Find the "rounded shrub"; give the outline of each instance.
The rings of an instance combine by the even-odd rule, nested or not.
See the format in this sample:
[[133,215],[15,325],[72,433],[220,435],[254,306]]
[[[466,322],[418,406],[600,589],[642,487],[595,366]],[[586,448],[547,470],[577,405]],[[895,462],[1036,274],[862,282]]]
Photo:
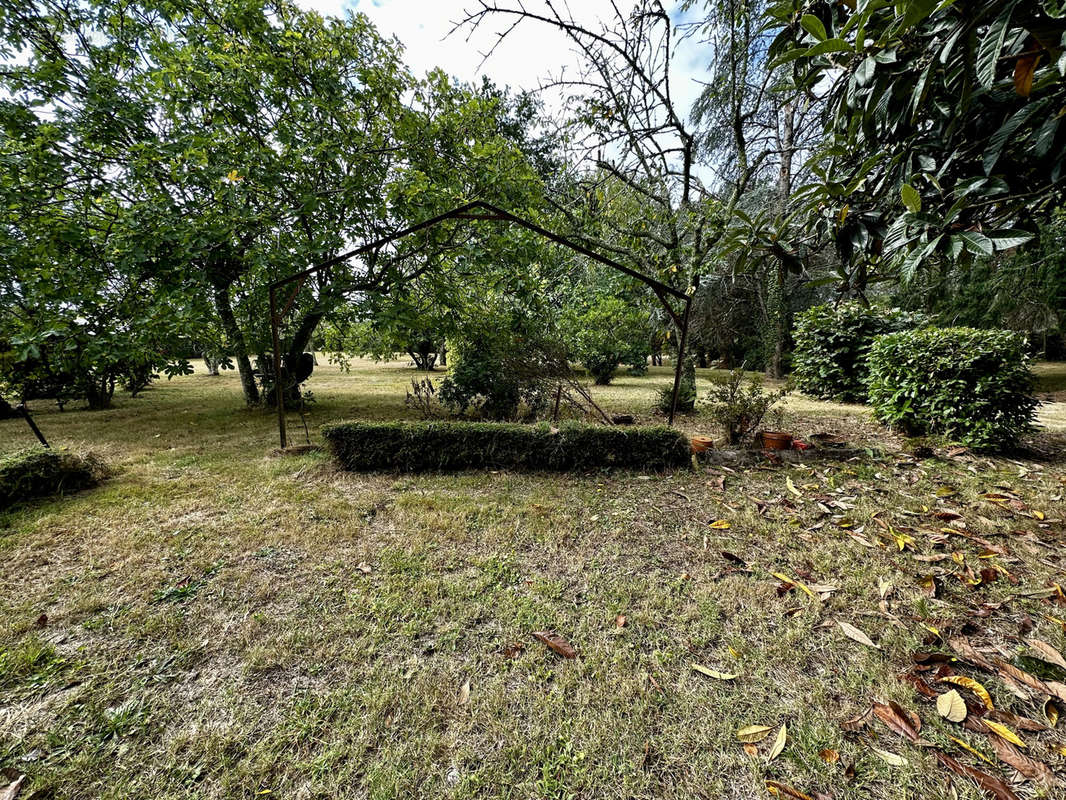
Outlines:
[[814,306],[797,315],[794,332],[793,375],[796,387],[807,395],[846,402],[863,402],[867,401],[868,357],[873,341],[880,335],[916,328],[926,323],[925,315],[894,309],[877,309],[853,301],[839,304]]
[[884,335],[876,340],[870,351],[869,397],[877,419],[911,435],[940,434],[981,450],[1012,445],[1032,429],[1038,401],[1032,396],[1033,382],[1025,336],[1014,331],[961,328],[930,328]]

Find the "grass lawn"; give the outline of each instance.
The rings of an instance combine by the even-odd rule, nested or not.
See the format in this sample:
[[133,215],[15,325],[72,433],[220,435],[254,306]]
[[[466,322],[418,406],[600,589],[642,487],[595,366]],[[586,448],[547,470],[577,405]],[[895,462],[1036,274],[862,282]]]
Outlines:
[[[996,669],[994,660],[1066,684],[1066,670],[1035,659],[1030,639],[1066,650],[1065,548],[1066,404],[1045,405],[1039,456],[991,459],[963,454],[922,460],[900,453],[898,441],[870,422],[867,409],[792,398],[785,425],[802,435],[829,430],[883,451],[852,459],[732,471],[707,467],[664,475],[617,472],[572,475],[489,472],[410,476],[338,473],[322,452],[277,456],[273,415],[242,409],[235,376],[209,377],[200,370],[101,412],[55,411],[39,403],[37,422],[55,443],[98,453],[117,470],[100,488],[0,513],[0,771],[28,775],[21,798],[419,798],[768,798],[768,779],[815,798],[983,798],[976,784],[941,767],[934,750],[1001,778],[1020,797],[1066,797],[1066,788],[1018,778],[971,691],[955,686],[972,704],[967,726],[943,720],[920,687],[944,691],[952,674],[978,679],[1031,758],[1066,776],[1066,715],[1058,728],[1031,731],[1025,720],[1046,724],[1044,691]],[[341,418],[403,418],[408,368],[359,362],[349,376],[325,364],[315,372],[311,427]],[[593,395],[606,407],[648,418],[655,388],[669,382],[668,369],[623,379]],[[923,720],[918,744],[874,719],[850,733],[841,727],[877,702],[894,701]],[[561,659],[530,635],[553,629],[577,647],[578,659]],[[0,451],[32,443],[24,422],[0,421]],[[1041,365],[1046,392],[1066,387],[1062,365]],[[747,753],[736,732],[751,724],[771,728]],[[959,652],[967,643],[979,651],[953,663],[921,654]],[[863,631],[878,648],[848,638],[840,621]],[[682,421],[687,431],[711,433],[699,417]],[[694,663],[735,677],[721,680],[693,670]],[[290,416],[290,436],[304,442],[298,417]],[[770,759],[782,727],[785,746]]]

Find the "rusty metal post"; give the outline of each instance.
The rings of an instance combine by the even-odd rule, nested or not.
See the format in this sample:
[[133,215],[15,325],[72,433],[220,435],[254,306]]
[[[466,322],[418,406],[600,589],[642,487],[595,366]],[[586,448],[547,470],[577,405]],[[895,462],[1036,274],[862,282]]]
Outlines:
[[284,392],[282,384],[280,344],[279,326],[280,322],[277,315],[275,287],[270,286],[269,296],[275,384],[279,436],[281,449],[285,449],[287,445],[284,399]]
[[689,323],[689,315],[691,303],[691,297],[686,295],[685,307],[683,315],[675,372],[675,377],[668,423],[669,427],[673,425],[676,412],[685,353]]

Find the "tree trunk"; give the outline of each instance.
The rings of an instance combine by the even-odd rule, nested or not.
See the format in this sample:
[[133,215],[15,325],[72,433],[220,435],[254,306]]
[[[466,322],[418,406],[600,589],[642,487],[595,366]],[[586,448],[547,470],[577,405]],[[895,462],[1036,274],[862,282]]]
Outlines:
[[[776,269],[767,299],[767,306],[772,347],[766,371],[771,378],[782,378],[784,374],[784,362],[789,329],[789,305],[787,291],[788,269],[783,260],[777,258]],[[795,127],[795,108],[792,101],[788,100],[777,107],[777,131],[778,145],[781,155],[777,185],[778,215],[784,215],[791,192]]]
[[261,400],[243,334],[234,316],[230,300],[229,284],[215,286],[214,301],[228,346],[234,353],[246,404],[250,406],[257,405]]

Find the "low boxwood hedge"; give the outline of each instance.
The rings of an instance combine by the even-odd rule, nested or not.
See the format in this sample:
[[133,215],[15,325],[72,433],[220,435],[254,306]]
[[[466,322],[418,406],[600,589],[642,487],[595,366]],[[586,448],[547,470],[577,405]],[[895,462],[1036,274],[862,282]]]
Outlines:
[[48,495],[76,491],[94,485],[103,475],[103,469],[99,461],[93,457],[84,457],[60,450],[40,448],[31,448],[0,456],[0,509],[5,509],[19,502]]
[[984,449],[1011,446],[1032,429],[1038,401],[1032,396],[1033,382],[1024,334],[1011,331],[962,328],[931,328],[881,336],[870,349],[870,399],[876,418],[911,435],[941,434],[972,447]]
[[324,427],[323,434],[336,458],[345,469],[356,471],[386,470],[413,471],[507,468],[538,470],[578,470],[606,467],[640,468],[650,470],[670,468],[690,463],[690,442],[681,432],[667,427],[618,427],[566,424],[554,430],[546,424],[533,425],[471,422],[393,422],[387,423],[350,422]]

